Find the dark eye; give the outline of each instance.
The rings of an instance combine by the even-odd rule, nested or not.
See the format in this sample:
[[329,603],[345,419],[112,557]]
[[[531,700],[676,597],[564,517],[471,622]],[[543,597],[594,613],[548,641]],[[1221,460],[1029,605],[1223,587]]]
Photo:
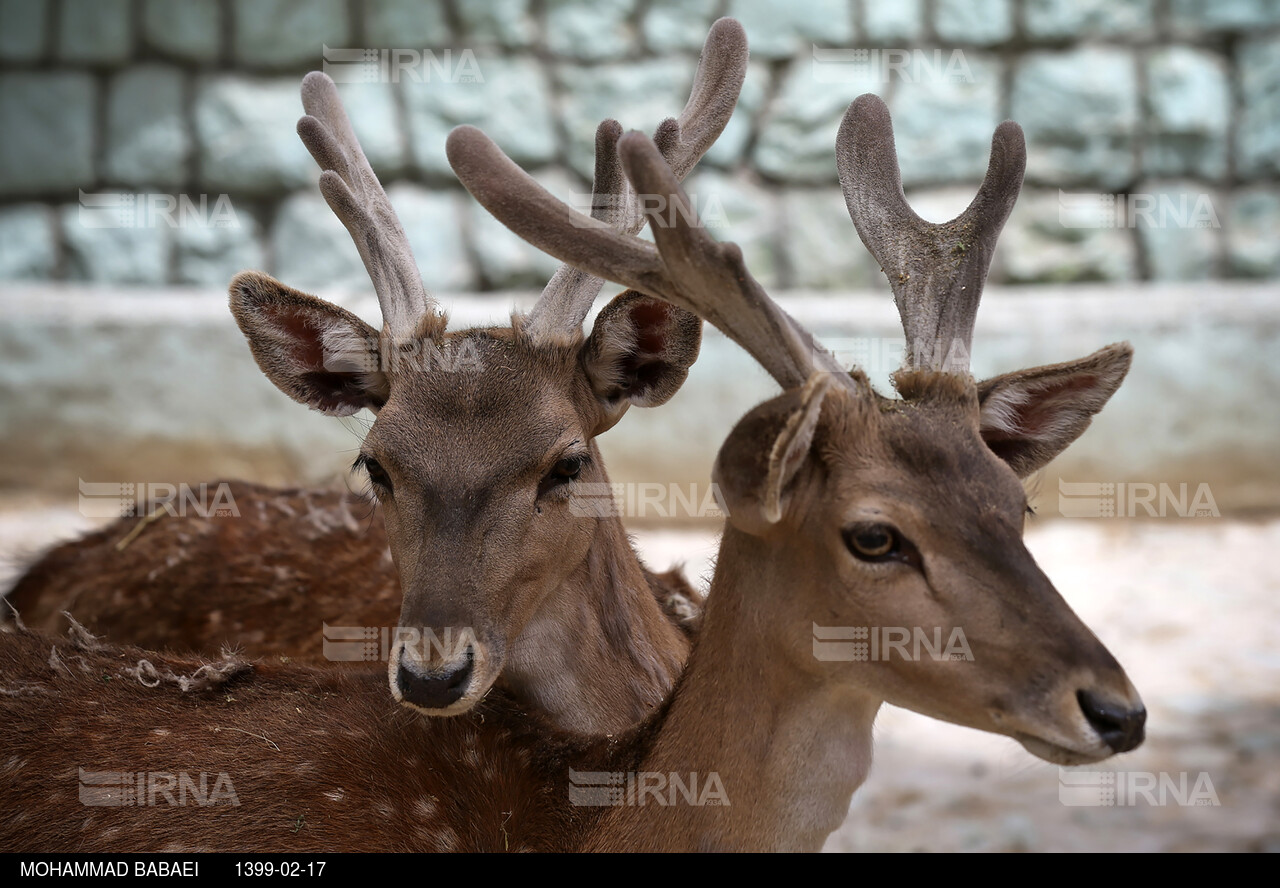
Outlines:
[[374,487],[388,493],[392,492],[393,486],[390,478],[385,469],[373,458],[362,454],[356,461],[356,467],[364,469]]
[[539,496],[577,479],[583,470],[589,462],[589,457],[582,455],[560,458],[539,485]]
[[891,526],[879,523],[865,523],[852,526],[844,531],[845,544],[851,553],[860,560],[871,563],[880,563],[894,561],[920,567],[921,563],[919,554],[915,547]]

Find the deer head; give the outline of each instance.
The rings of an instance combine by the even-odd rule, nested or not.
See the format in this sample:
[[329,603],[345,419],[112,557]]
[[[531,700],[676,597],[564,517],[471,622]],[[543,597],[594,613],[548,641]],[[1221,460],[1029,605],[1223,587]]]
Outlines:
[[[839,134],[840,174],[855,224],[893,282],[910,347],[907,365],[893,376],[899,398],[879,396],[860,370],[843,370],[751,277],[735,244],[716,244],[697,223],[689,203],[655,146],[639,133],[622,137],[620,151],[628,178],[639,193],[662,196],[685,211],[649,218],[655,244],[582,223],[473,128],[455,129],[447,147],[455,172],[479,201],[523,238],[564,261],[698,313],[751,353],[787,391],[746,414],[719,452],[714,474],[728,509],[728,523],[699,644],[668,719],[695,726],[659,740],[656,765],[707,763],[709,750],[741,747],[696,710],[728,708],[740,675],[739,700],[781,701],[822,698],[828,707],[809,729],[865,730],[869,753],[870,720],[883,700],[955,723],[1013,737],[1036,756],[1065,765],[1098,760],[1141,743],[1146,712],[1120,666],[1059,595],[1023,544],[1027,498],[1020,480],[1076,439],[1122,381],[1131,357],[1128,345],[1113,345],[1081,361],[1015,373],[977,384],[968,373],[967,357],[975,313],[995,242],[1020,188],[1026,158],[1021,129],[1010,121],[996,130],[988,173],[972,205],[952,222],[932,226],[911,213],[902,192],[888,111],[873,95],[852,104]],[[820,628],[961,631],[968,656],[961,660],[889,656],[866,662],[833,662],[814,655]],[[853,727],[829,716],[832,698],[847,700]],[[700,682],[705,664],[715,664],[717,683]],[[744,720],[727,711],[722,723],[743,730]],[[941,367],[930,363],[942,351],[951,356]],[[730,768],[751,769],[750,756]],[[724,753],[708,766],[725,767]],[[779,717],[762,719],[777,730]]]
[[[388,680],[395,698],[435,716],[461,713],[476,703],[499,678],[573,725],[556,707],[580,706],[583,728],[602,727],[585,709],[603,707],[620,725],[632,722],[645,710],[583,693],[583,687],[627,659],[645,707],[656,705],[679,671],[688,645],[653,605],[619,522],[576,515],[569,502],[576,484],[608,482],[594,438],[615,425],[630,406],[657,407],[677,392],[698,352],[701,326],[697,317],[652,296],[629,291],[611,301],[585,336],[582,325],[603,280],[567,266],[555,274],[534,308],[507,327],[446,331],[447,317],[426,294],[397,217],[361,149],[330,78],[313,72],[302,83],[304,110],[297,131],[321,167],[320,190],[354,239],[377,293],[384,324],[379,331],[348,312],[255,272],[239,275],[231,285],[231,308],[262,370],[284,393],[313,408],[339,417],[367,408],[376,414],[356,461],[367,473],[382,510],[404,595],[400,623],[404,635],[392,649]],[[722,131],[734,107],[747,65],[745,36],[739,24],[726,18],[712,27],[685,111],[659,126],[656,137],[673,169],[686,174]],[[616,149],[621,127],[610,119],[598,128],[592,224],[633,234],[645,219],[622,173]]]

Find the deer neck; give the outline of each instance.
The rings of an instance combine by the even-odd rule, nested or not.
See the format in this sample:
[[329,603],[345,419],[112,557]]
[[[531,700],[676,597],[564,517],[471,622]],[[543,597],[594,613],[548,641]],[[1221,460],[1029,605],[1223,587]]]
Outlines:
[[615,734],[637,724],[658,708],[673,688],[689,653],[689,640],[662,611],[618,517],[598,518],[594,539],[584,559],[549,597],[523,631],[504,668],[504,682],[519,697],[545,712],[562,728],[584,734]]
[[[865,778],[871,759],[873,722],[881,702],[872,695],[826,685],[796,657],[810,654],[807,639],[798,653],[792,628],[777,621],[778,608],[758,606],[766,599],[783,600],[795,589],[799,555],[788,564],[780,552],[764,553],[761,541],[727,526],[697,645],[668,711],[639,763],[627,804],[609,809],[592,839],[597,848],[633,850],[817,850],[846,817],[852,794]],[[688,795],[671,791],[673,777],[696,784],[698,803],[688,804]],[[811,633],[809,616],[796,607],[796,624]],[[661,788],[642,796],[644,786]]]

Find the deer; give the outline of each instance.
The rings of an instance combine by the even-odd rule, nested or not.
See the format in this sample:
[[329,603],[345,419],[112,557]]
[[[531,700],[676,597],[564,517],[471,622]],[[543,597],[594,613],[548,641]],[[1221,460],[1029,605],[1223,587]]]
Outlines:
[[[1021,128],[1009,121],[996,128],[986,177],[968,208],[952,221],[934,225],[914,216],[902,191],[889,111],[876,96],[862,96],[847,111],[837,139],[838,168],[855,228],[889,275],[910,348],[894,380],[898,397],[881,396],[857,367],[847,371],[750,276],[737,245],[717,243],[700,227],[671,167],[648,137],[632,132],[618,141],[621,164],[636,193],[663,197],[681,213],[646,210],[655,243],[585,220],[543,190],[478,130],[462,126],[447,140],[450,163],[476,199],[528,242],[583,270],[696,311],[750,353],[784,391],[749,411],[726,437],[712,471],[729,508],[703,620],[686,669],[661,707],[620,735],[588,737],[550,730],[499,691],[455,719],[429,719],[389,704],[366,673],[290,665],[174,659],[104,644],[83,633],[58,641],[31,631],[0,638],[0,742],[8,753],[12,804],[0,820],[0,846],[16,850],[481,850],[816,850],[842,820],[871,763],[875,717],[885,703],[1013,739],[1039,759],[1062,766],[1092,763],[1132,750],[1144,740],[1146,710],[1120,664],[1060,596],[1022,542],[1028,501],[1020,480],[1081,435],[1126,375],[1132,350],[1117,344],[1077,361],[1009,373],[980,384],[966,370],[976,310],[996,241],[1021,186],[1026,154]],[[138,776],[131,789],[151,800],[154,782],[186,766],[234,784],[235,806],[216,818],[190,806],[154,803],[88,813],[70,793],[104,783],[85,765]],[[892,626],[963,628],[967,657],[819,656],[827,629]],[[714,791],[645,805],[633,776],[713,776]],[[602,800],[573,794],[584,785],[622,787]],[[47,726],[57,725],[70,742],[48,743]]]
[[[559,727],[590,733],[618,730],[639,720],[661,702],[684,664],[701,599],[678,571],[656,574],[641,563],[618,516],[571,510],[569,493],[578,485],[607,490],[608,478],[595,439],[618,423],[630,406],[659,407],[678,391],[698,353],[702,325],[696,316],[639,292],[623,292],[599,312],[588,337],[582,325],[604,282],[567,265],[556,272],[531,310],[507,326],[447,332],[445,314],[427,297],[400,223],[357,140],[331,79],[316,71],[303,80],[299,135],[321,168],[320,189],[358,248],[377,294],[384,323],[378,331],[347,311],[255,272],[240,273],[230,284],[230,308],[263,372],[283,393],[317,411],[344,417],[366,407],[375,414],[355,464],[368,478],[378,508],[369,522],[358,521],[359,504],[341,492],[275,491],[252,484],[233,488],[242,519],[158,520],[137,535],[131,519],[50,552],[17,583],[9,600],[31,624],[58,631],[68,610],[96,631],[133,644],[216,653],[229,639],[260,653],[317,661],[322,653],[322,623],[370,627],[397,625],[386,678],[395,700],[433,716],[465,713],[499,682]],[[737,20],[717,20],[709,34],[682,114],[659,125],[655,137],[678,176],[686,175],[722,132],[734,109],[747,67],[746,35]],[[620,124],[606,119],[597,130],[592,219],[635,233],[645,221],[616,160]]]

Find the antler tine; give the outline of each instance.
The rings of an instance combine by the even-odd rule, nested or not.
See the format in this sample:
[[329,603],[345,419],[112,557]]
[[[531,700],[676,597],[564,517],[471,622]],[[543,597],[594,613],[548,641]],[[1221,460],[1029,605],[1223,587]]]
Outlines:
[[678,118],[664,120],[655,131],[654,140],[678,181],[682,181],[723,132],[733,114],[745,78],[748,60],[748,48],[745,30],[736,19],[722,18],[714,23],[704,44],[689,99]]
[[921,219],[909,206],[903,192],[890,115],[884,102],[870,93],[857,98],[846,111],[837,139],[837,166],[847,206],[858,233],[888,277],[907,339],[907,367],[967,372],[976,313],[997,240],[1019,194],[1027,161],[1022,129],[1012,121],[1003,122],[995,131],[988,170],[979,191],[965,211],[949,222],[934,224]]
[[[697,223],[687,199],[656,146],[640,132],[620,138],[617,149],[629,179],[640,192],[666,198],[665,207],[648,206],[656,245],[582,214],[560,202],[515,164],[481,130],[461,125],[450,134],[446,148],[454,172],[480,204],[515,233],[538,248],[586,272],[663,299],[706,319],[747,350],[785,389],[801,386],[816,369],[845,375],[829,355],[817,347],[810,335],[779,308],[746,270],[740,249],[734,244],[717,244]],[[678,203],[678,211],[665,212]]]
[[[533,339],[554,341],[559,335],[579,330],[604,282],[601,278],[566,263],[556,271],[525,319],[524,329]],[[608,118],[597,127],[591,217],[603,224],[621,229],[630,210],[625,180],[617,156],[616,143],[621,134],[621,124]]]
[[360,254],[377,294],[387,335],[395,342],[411,338],[419,321],[434,305],[425,292],[407,237],[379,181],[358,142],[332,79],[322,72],[310,72],[302,82],[302,101],[306,115],[298,121],[297,133],[323,171],[318,184],[329,206],[348,230]]
[[[726,128],[737,102],[746,73],[748,52],[745,29],[733,18],[723,18],[714,23],[706,39],[689,98],[679,117],[665,119],[657,128],[654,139],[679,180],[683,180]],[[615,151],[622,127],[613,119],[602,122],[596,133],[596,162],[591,216],[627,234],[639,233],[646,219],[636,190],[623,174]],[[525,330],[536,338],[554,338],[559,334],[579,330],[604,281],[566,264],[557,271],[525,319]]]

